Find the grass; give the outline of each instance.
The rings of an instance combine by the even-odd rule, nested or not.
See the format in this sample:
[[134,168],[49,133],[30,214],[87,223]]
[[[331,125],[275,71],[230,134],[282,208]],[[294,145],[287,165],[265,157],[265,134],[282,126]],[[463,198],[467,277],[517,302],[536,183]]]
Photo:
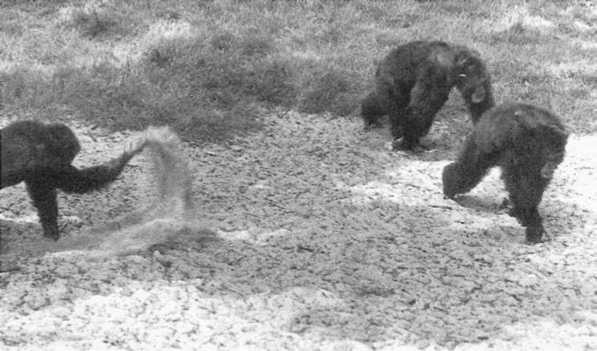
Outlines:
[[[260,128],[259,116],[277,109],[294,109],[309,113],[328,113],[340,116],[358,115],[359,101],[371,88],[374,65],[393,46],[415,39],[439,39],[465,44],[481,52],[492,72],[497,101],[525,101],[549,107],[561,116],[575,133],[595,133],[597,126],[592,117],[597,109],[597,65],[593,59],[597,54],[597,10],[581,1],[512,1],[452,0],[425,2],[405,1],[270,1],[264,0],[203,2],[166,0],[160,1],[135,0],[87,1],[1,2],[0,15],[0,113],[20,113],[45,119],[78,118],[116,130],[125,128],[142,129],[151,124],[169,124],[180,132],[184,139],[198,143],[227,141],[232,136]],[[459,131],[468,125],[459,97],[454,95],[439,115]],[[462,132],[446,136],[459,138]]]

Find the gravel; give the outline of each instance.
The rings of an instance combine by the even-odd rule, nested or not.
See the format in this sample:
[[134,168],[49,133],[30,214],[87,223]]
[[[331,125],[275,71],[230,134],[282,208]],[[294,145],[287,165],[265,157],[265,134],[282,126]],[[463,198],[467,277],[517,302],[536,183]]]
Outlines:
[[[412,155],[388,151],[389,136],[386,130],[362,132],[360,120],[290,113],[265,118],[266,127],[262,132],[234,141],[232,146],[180,147],[180,157],[193,174],[192,209],[181,218],[180,211],[167,211],[127,228],[105,226],[156,202],[156,185],[152,171],[152,158],[145,153],[134,159],[119,181],[106,190],[89,195],[59,195],[63,238],[56,244],[43,238],[35,214],[22,185],[0,191],[2,245],[0,283],[0,350],[166,350],[170,349],[231,350],[597,350],[597,189],[595,185],[597,162],[597,136],[570,137],[566,158],[545,194],[540,208],[550,240],[534,246],[524,245],[524,229],[500,207],[505,194],[497,169],[459,203],[442,198],[440,170],[453,156],[453,151]],[[82,125],[74,126],[84,148],[76,163],[80,166],[96,163],[117,155],[131,133],[108,133]],[[111,247],[93,255],[88,247]]]

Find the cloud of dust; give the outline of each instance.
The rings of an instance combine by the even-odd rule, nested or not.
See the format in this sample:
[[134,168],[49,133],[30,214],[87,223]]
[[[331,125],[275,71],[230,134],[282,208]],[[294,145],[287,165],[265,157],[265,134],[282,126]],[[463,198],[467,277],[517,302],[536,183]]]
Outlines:
[[180,138],[168,127],[149,127],[144,133],[146,144],[145,149],[150,155],[153,165],[152,173],[155,182],[156,196],[149,206],[125,215],[113,222],[103,224],[69,241],[64,240],[61,251],[66,250],[90,250],[91,255],[117,255],[147,249],[153,245],[160,243],[181,235],[199,237],[214,236],[213,232],[201,227],[200,223],[194,218],[195,213],[192,198],[192,174],[185,159]]

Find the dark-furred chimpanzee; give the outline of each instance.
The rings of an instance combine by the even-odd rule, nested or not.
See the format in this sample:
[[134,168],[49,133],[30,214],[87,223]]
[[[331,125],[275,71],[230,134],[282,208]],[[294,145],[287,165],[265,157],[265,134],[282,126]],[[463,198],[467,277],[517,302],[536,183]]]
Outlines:
[[568,133],[558,117],[545,109],[521,103],[499,105],[485,113],[477,123],[471,135],[469,135],[457,160],[447,165],[443,171],[443,193],[449,198],[468,192],[479,183],[491,167],[498,166],[502,168],[502,174],[512,207],[510,214],[526,227],[526,240],[531,243],[541,242],[544,229],[537,207],[554,171],[563,160]]
[[[432,124],[435,115],[447,100],[452,87],[456,86],[462,95],[471,115],[473,123],[477,122],[482,113],[494,106],[494,102],[490,76],[478,53],[465,47],[438,41],[415,41],[396,47],[378,65],[375,76],[375,90],[362,100],[361,115],[367,128],[378,125],[378,119],[383,115],[389,115],[394,148],[412,149],[418,145],[419,138],[427,134]],[[403,136],[401,143],[396,142]]]
[[144,141],[140,139],[135,142],[128,144],[124,151],[119,157],[101,165],[82,169],[76,168],[70,164],[80,150],[80,145],[76,137],[70,128],[62,124],[45,124],[35,121],[17,121],[0,130],[1,160],[1,169],[0,188],[14,185],[24,181],[34,205],[37,209],[40,221],[42,225],[44,236],[57,240],[59,236],[57,221],[58,210],[56,188],[71,193],[85,193],[102,188],[116,179],[130,159],[144,148]]

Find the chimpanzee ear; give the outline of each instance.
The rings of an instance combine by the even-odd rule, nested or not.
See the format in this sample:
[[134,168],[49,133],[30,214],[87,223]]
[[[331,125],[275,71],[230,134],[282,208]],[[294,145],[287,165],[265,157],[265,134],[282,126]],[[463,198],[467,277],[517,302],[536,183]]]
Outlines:
[[486,97],[486,92],[484,87],[480,85],[481,86],[476,87],[471,96],[471,101],[476,104],[480,103],[484,101]]

